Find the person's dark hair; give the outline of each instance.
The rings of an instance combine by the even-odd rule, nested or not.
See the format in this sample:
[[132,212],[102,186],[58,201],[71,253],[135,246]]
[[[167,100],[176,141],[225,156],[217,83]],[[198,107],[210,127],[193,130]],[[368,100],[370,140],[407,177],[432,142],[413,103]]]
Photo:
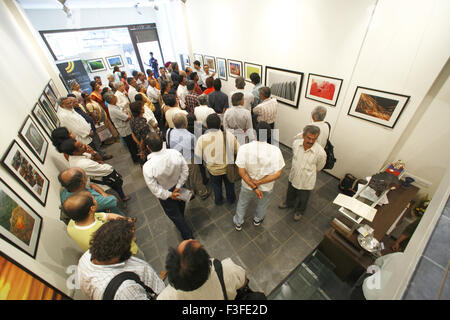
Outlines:
[[113,71],[114,72],[120,72],[120,68],[118,66],[114,66]]
[[90,209],[94,204],[94,200],[92,195],[87,191],[82,191],[72,195],[67,198],[63,204],[63,211],[68,217],[76,222],[82,221],[88,217]]
[[256,72],[250,74],[250,79],[252,82],[252,83],[256,85],[256,84],[260,83],[261,79],[261,78],[258,73],[254,73]]
[[134,79],[133,77],[129,77],[127,78],[127,82],[131,87],[131,84]]
[[220,129],[221,122],[220,117],[215,113],[211,113],[213,114],[208,115],[206,119],[207,128],[210,129]]
[[89,94],[85,92],[82,92],[81,95],[82,98],[85,103],[86,103],[88,98],[89,98]]
[[208,89],[209,88],[213,87],[214,82],[214,78],[212,77],[208,77],[207,79],[206,77],[205,83]]
[[163,94],[168,86],[171,82],[171,81],[162,80],[160,85],[161,91],[160,89],[161,94]]
[[262,95],[265,99],[269,98],[271,95],[271,91],[269,87],[261,87],[260,89],[259,87],[258,93]]
[[59,152],[64,153],[69,155],[73,155],[73,152],[76,151],[76,147],[75,146],[76,140],[74,139],[69,138],[61,142],[61,143],[59,146]]
[[92,89],[93,90],[94,90],[97,83],[97,82],[93,80],[94,81],[90,81],[90,85]]
[[136,99],[136,101],[131,103],[130,106],[130,110],[133,117],[139,117],[142,111],[143,106],[142,101],[137,101]]
[[192,63],[195,65],[200,66],[200,62],[197,60],[196,60]]
[[205,283],[209,277],[211,269],[210,257],[206,250],[202,247],[194,247],[191,242],[186,244],[181,256],[176,249],[170,247],[166,260],[166,266],[168,281],[176,290],[191,291],[198,289]]
[[141,93],[139,93],[135,95],[135,101],[139,101],[143,102],[143,97]]
[[238,93],[234,93],[231,98],[232,104],[234,106],[238,106],[244,97],[244,94],[241,92],[236,92]]
[[139,72],[137,70],[133,70],[132,72],[132,76],[134,77],[138,75]]
[[163,146],[163,141],[160,135],[159,135],[154,132],[150,132],[144,139],[144,142],[147,147],[153,152],[157,152],[161,150]]
[[83,181],[84,176],[82,171],[80,170],[76,170],[72,177],[67,181],[62,180],[62,175],[63,175],[65,171],[61,172],[58,176],[58,179],[61,185],[65,188],[70,192],[73,192],[79,188],[80,188]]
[[70,93],[66,96],[68,97],[77,98],[73,93]]
[[170,89],[168,92],[168,94],[172,94],[172,95],[176,96],[178,83],[175,83]]
[[163,99],[164,103],[168,106],[173,107],[176,105],[176,96],[173,94],[170,93],[168,94],[163,95]]
[[124,219],[115,219],[109,221],[104,224],[94,233],[90,242],[91,246],[89,250],[91,254],[91,258],[101,262],[105,262],[118,257],[120,262],[128,260],[131,256],[131,244],[134,237],[134,224],[128,220]]
[[108,87],[104,87],[102,90],[101,94],[103,101],[105,98],[105,93],[106,95],[109,91],[111,89]]
[[151,72],[153,71],[150,69],[146,69],[146,73],[149,77],[150,73]]
[[60,150],[60,146],[63,141],[69,139],[70,139],[69,132],[67,128],[65,127],[59,127],[55,129],[54,129],[51,134],[51,140],[53,145],[54,145],[58,152],[62,152]]
[[121,78],[124,78],[125,74],[126,76],[126,71],[121,71]]
[[266,121],[262,121],[257,123],[256,130],[257,140],[260,141],[264,142],[264,141],[270,144],[271,144],[271,127]]
[[220,91],[221,87],[222,87],[221,80],[218,78],[213,80],[213,84],[215,91]]
[[195,82],[193,80],[189,80],[186,85],[186,87],[188,91],[192,91],[193,90],[195,86]]
[[113,95],[115,94],[108,93],[106,94],[105,94],[103,99],[109,104],[112,103],[113,99],[117,97],[118,96]]
[[[196,81],[195,80],[195,78],[197,74],[197,72],[192,72],[190,75],[190,80]],[[195,85],[195,82],[194,83]]]

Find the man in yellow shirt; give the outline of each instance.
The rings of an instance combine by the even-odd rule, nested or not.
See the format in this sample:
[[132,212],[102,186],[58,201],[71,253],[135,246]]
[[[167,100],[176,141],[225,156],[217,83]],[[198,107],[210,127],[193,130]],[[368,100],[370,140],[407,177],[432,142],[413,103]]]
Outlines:
[[[63,207],[65,213],[71,219],[67,227],[67,231],[69,235],[80,247],[84,252],[90,248],[90,241],[93,234],[105,223],[114,219],[129,219],[117,214],[110,213],[96,212],[97,208],[97,203],[93,196],[87,191],[81,191],[71,196],[64,202]],[[131,247],[131,253],[135,255],[138,251],[138,248],[134,240],[133,241]]]

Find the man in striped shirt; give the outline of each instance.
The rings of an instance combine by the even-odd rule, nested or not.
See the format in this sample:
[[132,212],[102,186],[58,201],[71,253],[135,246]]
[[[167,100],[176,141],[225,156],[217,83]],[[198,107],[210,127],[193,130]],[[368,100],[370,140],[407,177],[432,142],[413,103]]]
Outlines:
[[253,113],[257,116],[257,122],[265,121],[270,125],[273,130],[274,124],[277,116],[277,112],[278,104],[276,99],[271,97],[271,91],[269,87],[261,87],[258,91],[262,102],[252,109]]
[[290,208],[294,208],[294,220],[299,221],[304,213],[311,192],[314,188],[316,181],[317,172],[324,168],[326,161],[326,154],[322,146],[316,142],[321,130],[317,126],[311,125],[307,125],[303,130],[303,139],[295,140],[292,147],[293,153],[292,165],[289,177],[288,187],[285,202],[279,205],[280,209]]

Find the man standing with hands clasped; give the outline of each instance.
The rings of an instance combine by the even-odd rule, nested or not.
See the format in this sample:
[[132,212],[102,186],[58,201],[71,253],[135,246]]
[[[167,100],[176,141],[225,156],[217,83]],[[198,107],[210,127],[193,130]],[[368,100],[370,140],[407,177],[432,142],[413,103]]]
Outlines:
[[271,129],[269,124],[263,121],[257,124],[257,140],[241,146],[238,151],[237,157],[235,162],[238,167],[239,174],[242,178],[242,185],[235,215],[233,219],[236,231],[242,230],[247,207],[255,196],[257,197],[256,212],[253,222],[254,226],[259,226],[265,218],[267,208],[270,202],[275,180],[281,176],[282,170],[285,164],[281,151],[277,146],[271,145]]
[[322,170],[326,162],[326,154],[322,146],[316,142],[321,130],[315,125],[307,125],[303,130],[303,139],[298,139],[293,142],[293,152],[292,167],[290,172],[287,192],[286,197],[286,201],[279,205],[280,209],[290,208],[294,208],[294,220],[299,221],[304,213],[311,192],[314,188],[318,171]]

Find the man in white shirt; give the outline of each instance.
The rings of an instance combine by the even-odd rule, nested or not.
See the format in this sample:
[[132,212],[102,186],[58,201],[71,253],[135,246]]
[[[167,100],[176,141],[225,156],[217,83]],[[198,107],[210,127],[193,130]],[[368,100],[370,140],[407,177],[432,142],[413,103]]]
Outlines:
[[158,99],[161,91],[156,88],[156,82],[153,78],[151,81],[150,79],[149,85],[147,88],[147,93],[146,91],[147,96],[155,106],[156,103],[158,103]]
[[136,88],[137,84],[136,79],[133,77],[127,79],[127,83],[129,84],[128,94],[128,98],[129,98],[131,103],[133,103],[135,100],[135,95],[139,93],[138,92]]
[[181,233],[183,239],[192,239],[193,235],[192,230],[186,222],[184,217],[185,205],[185,201],[180,199],[181,195],[180,190],[185,183],[189,175],[189,169],[186,161],[180,152],[174,149],[163,149],[163,142],[161,137],[157,134],[152,132],[148,134],[144,140],[144,144],[150,153],[147,158],[147,162],[143,165],[143,175],[146,183],[149,189],[159,200],[166,214],[172,221]]
[[[199,78],[197,82],[197,83],[203,91],[206,89],[206,82],[203,80],[204,76],[204,72],[201,68],[200,62],[197,59],[195,62],[194,60],[193,66]],[[206,80],[206,77],[205,78]]]
[[[330,128],[328,124],[324,120],[326,116],[327,112],[326,108],[322,106],[318,106],[313,109],[311,113],[312,121],[310,124],[319,127],[320,131],[320,133],[317,139],[317,143],[318,143],[324,148],[325,148],[329,135],[330,131],[329,130]],[[302,138],[302,132],[301,132],[295,136],[294,139],[297,139]]]
[[176,92],[179,100],[179,104],[182,109],[184,109],[186,108],[185,103],[185,99],[187,94],[189,93],[187,88],[186,85],[186,76],[185,72],[180,72],[180,76],[179,77],[180,81]]
[[[180,243],[176,250],[170,247],[166,262],[167,276],[169,284],[156,299],[161,300],[224,300],[225,298],[219,278],[212,259],[202,245],[197,240],[187,240]],[[233,300],[237,294],[237,290],[246,286],[247,282],[246,272],[243,268],[237,265],[228,257],[221,262],[224,284],[227,298]]]
[[239,169],[239,173],[242,179],[242,185],[236,210],[236,213],[233,219],[236,231],[242,230],[242,226],[248,206],[256,195],[256,212],[253,220],[254,226],[259,226],[264,219],[266,214],[266,210],[272,197],[272,193],[275,182],[281,175],[285,163],[281,151],[277,146],[271,145],[271,130],[270,125],[265,122],[259,122],[257,128],[257,140],[240,146],[235,162]]
[[242,93],[244,97],[244,101],[243,108],[244,108],[250,112],[251,112],[251,107],[254,101],[254,97],[253,94],[244,90],[246,83],[245,84],[245,79],[242,77],[236,77],[235,82],[236,90],[232,91],[229,95],[230,96],[230,100],[229,105],[232,106],[231,98],[233,94],[238,92]]
[[130,101],[127,94],[125,90],[125,86],[123,82],[117,82],[116,81],[115,86],[117,90],[114,94],[117,98],[118,99],[116,103],[116,105],[120,107],[123,111],[129,110]]
[[105,99],[108,103],[109,112],[111,119],[120,135],[123,139],[129,151],[131,156],[134,163],[139,163],[138,148],[136,143],[132,137],[132,132],[130,124],[131,115],[129,111],[125,111],[120,108],[117,104],[117,96],[111,94],[105,95]]
[[[161,293],[165,287],[164,283],[151,266],[145,261],[130,255],[130,250],[135,228],[134,223],[123,219],[116,219],[108,222],[102,225],[93,236],[91,248],[83,254],[78,263],[77,274],[81,290],[90,300],[102,300],[107,286],[114,277],[123,272],[132,272],[136,274],[143,283],[157,294]],[[145,288],[133,280],[125,280],[118,288],[114,295],[114,300],[150,300]]]
[[263,121],[267,122],[274,130],[274,124],[276,120],[278,104],[276,99],[271,97],[271,91],[269,87],[261,87],[259,90],[259,94],[262,102],[253,108],[253,112],[257,117],[257,122]]
[[65,127],[71,132],[75,135],[76,139],[84,144],[90,144],[92,141],[92,137],[94,134],[89,123],[79,114],[73,108],[72,98],[68,97],[63,97],[58,100],[59,108],[58,107],[57,115],[60,121],[60,126]]
[[279,205],[280,209],[289,208],[294,208],[294,221],[300,220],[306,208],[309,197],[311,192],[314,188],[316,181],[317,172],[324,168],[326,161],[326,153],[320,144],[315,143],[320,133],[320,129],[313,125],[307,125],[303,130],[303,139],[295,140],[292,148],[293,152],[292,167],[289,176],[289,180],[286,198],[285,202]]
[[211,73],[209,71],[209,67],[206,63],[203,67],[203,73],[199,74],[199,77],[202,78],[203,83],[207,84],[206,83],[206,78],[212,77],[214,78],[216,74],[215,72]]
[[143,72],[139,72],[138,75],[138,80],[136,82],[137,85],[141,84],[145,89],[147,89],[149,85],[149,84],[144,73]]
[[215,113],[214,109],[210,108],[208,105],[208,96],[205,94],[203,94],[197,97],[200,105],[194,108],[194,114],[198,122],[199,121],[205,128],[206,126],[206,119],[210,114]]

